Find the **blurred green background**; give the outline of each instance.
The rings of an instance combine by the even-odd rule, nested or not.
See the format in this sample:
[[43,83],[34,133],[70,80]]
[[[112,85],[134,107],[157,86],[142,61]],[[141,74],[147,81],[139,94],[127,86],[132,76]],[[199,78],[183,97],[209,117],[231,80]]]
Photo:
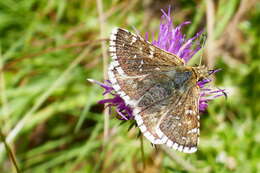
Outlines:
[[[215,0],[199,0],[195,1],[185,0],[158,1],[154,0],[118,0],[106,1],[96,0],[0,0],[0,7],[0,114],[0,129],[2,134],[0,148],[0,173],[16,172],[6,147],[2,142],[6,141],[11,149],[21,172],[32,173],[42,173],[47,171],[52,173],[69,172],[83,173],[132,172],[162,173],[175,172],[260,172],[260,31],[260,3],[255,0]],[[215,75],[215,85],[220,88],[225,88],[228,95],[227,101],[223,96],[210,103],[208,110],[201,117],[201,133],[199,149],[195,154],[185,154],[174,151],[167,153],[159,149],[154,149],[145,138],[144,143],[144,158],[142,159],[140,140],[137,136],[139,130],[135,128],[128,131],[130,123],[123,124],[114,117],[110,116],[108,133],[105,135],[108,142],[104,143],[104,121],[103,106],[96,103],[103,98],[101,88],[86,81],[87,77],[103,81],[103,68],[106,63],[103,58],[107,53],[108,42],[99,39],[107,39],[112,28],[116,26],[128,29],[133,32],[135,27],[143,36],[145,32],[157,33],[160,21],[161,9],[167,9],[170,4],[172,8],[172,15],[176,25],[188,20],[193,22],[183,29],[189,38],[204,28],[208,36],[207,46],[205,50],[204,61],[208,66],[224,69]],[[106,50],[102,54],[101,42]]]

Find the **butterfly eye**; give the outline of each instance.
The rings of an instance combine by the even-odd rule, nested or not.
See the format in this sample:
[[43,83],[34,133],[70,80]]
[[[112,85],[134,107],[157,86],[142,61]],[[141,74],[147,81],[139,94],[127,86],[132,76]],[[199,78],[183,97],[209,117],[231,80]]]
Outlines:
[[199,81],[203,81],[204,79],[205,78],[201,77],[197,80]]

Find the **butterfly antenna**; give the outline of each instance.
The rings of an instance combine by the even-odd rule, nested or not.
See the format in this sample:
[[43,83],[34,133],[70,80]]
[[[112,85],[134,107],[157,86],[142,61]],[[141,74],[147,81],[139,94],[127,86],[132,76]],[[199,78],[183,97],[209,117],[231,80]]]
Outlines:
[[140,31],[137,30],[136,27],[132,26],[132,28],[135,32],[135,34],[139,36],[140,38],[141,36],[140,35]]
[[218,88],[222,93],[225,97],[226,101],[228,98],[228,96],[226,92],[222,89]]
[[[202,45],[201,49],[202,51],[205,47],[205,45],[207,37],[205,33],[202,33]],[[200,56],[199,66],[201,66],[202,63],[203,51]]]

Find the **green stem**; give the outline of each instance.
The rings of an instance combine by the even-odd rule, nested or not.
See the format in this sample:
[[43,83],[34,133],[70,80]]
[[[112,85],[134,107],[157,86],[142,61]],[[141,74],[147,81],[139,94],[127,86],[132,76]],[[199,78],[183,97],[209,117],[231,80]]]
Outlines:
[[4,144],[5,147],[10,159],[13,164],[15,168],[17,173],[20,173],[20,170],[18,166],[17,162],[15,158],[15,156],[11,149],[7,143],[5,139],[5,137],[3,133],[2,132],[1,130],[0,133],[0,139]]
[[144,171],[146,166],[145,163],[144,150],[143,136],[141,134],[140,138],[141,150],[141,154],[143,165],[143,171]]

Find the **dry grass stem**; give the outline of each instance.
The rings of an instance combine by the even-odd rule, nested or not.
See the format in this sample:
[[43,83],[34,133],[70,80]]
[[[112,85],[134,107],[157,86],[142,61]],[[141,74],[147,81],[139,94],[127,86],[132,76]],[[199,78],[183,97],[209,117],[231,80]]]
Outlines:
[[182,158],[179,156],[174,152],[164,145],[160,145],[160,148],[173,160],[178,164],[184,169],[191,172],[197,172],[198,170],[190,163],[186,161]]
[[206,13],[207,29],[207,33],[208,35],[206,49],[207,58],[207,62],[209,69],[212,69],[214,67],[215,63],[215,54],[216,56],[215,52],[214,35],[215,16],[215,9],[213,0],[207,0],[206,3]]
[[[100,37],[103,38],[105,34],[105,20],[103,10],[103,5],[102,0],[97,0],[97,5],[99,18],[100,28]],[[108,57],[106,49],[106,43],[104,42],[102,42],[101,47],[102,51],[103,63],[103,72],[104,80],[107,80],[108,78],[107,70],[108,66]],[[105,106],[104,115],[104,143],[106,143],[108,139],[109,134],[109,111],[108,107]],[[105,96],[105,98],[108,98],[108,96]]]

